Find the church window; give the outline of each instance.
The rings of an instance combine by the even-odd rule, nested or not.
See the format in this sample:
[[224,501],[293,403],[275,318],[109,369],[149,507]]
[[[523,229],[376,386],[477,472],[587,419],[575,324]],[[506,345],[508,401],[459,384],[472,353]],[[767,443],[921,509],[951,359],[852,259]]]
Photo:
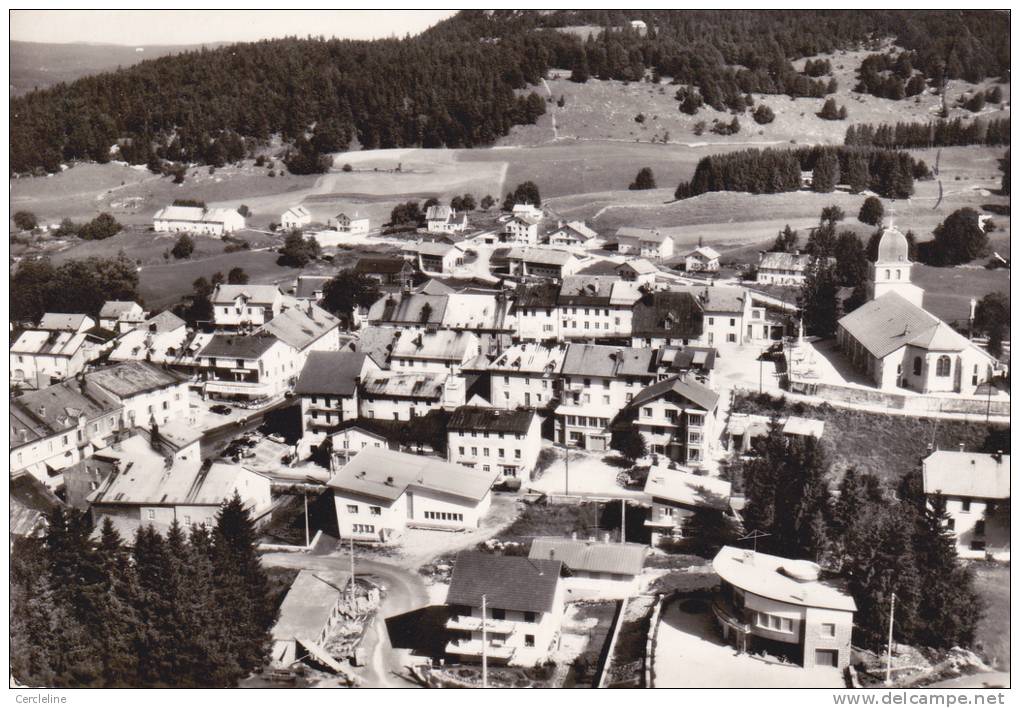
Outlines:
[[900,280],[901,278],[901,273],[900,269],[895,270],[896,280]]
[[922,372],[922,360],[919,356],[914,358],[913,365],[913,375],[920,376]]
[[886,269],[885,272],[885,279],[890,279],[891,275],[891,274],[889,269]]
[[940,377],[946,377],[950,376],[951,370],[951,361],[949,356],[943,355],[938,358],[936,368],[936,375]]

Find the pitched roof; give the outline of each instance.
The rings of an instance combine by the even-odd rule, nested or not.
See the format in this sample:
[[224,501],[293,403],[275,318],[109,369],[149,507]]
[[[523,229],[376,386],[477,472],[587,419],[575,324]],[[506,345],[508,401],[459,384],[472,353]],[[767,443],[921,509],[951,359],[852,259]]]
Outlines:
[[729,509],[732,486],[731,483],[716,477],[705,475],[697,475],[683,470],[672,470],[661,466],[650,468],[643,492],[654,497],[693,507],[701,507],[723,511]]
[[393,346],[391,357],[396,358],[425,359],[436,359],[458,363],[462,363],[470,347],[477,344],[477,335],[468,332],[449,330],[440,330],[432,332],[418,332],[411,330],[403,330]]
[[599,237],[597,233],[582,221],[574,221],[559,225],[554,228],[550,227],[549,232],[553,234],[563,231],[571,232],[574,238],[581,240],[586,240]]
[[329,480],[328,486],[334,489],[391,501],[398,499],[407,489],[429,491],[455,496],[476,503],[485,498],[498,477],[499,472],[484,472],[438,459],[381,448],[368,447],[361,450]]
[[516,556],[501,556],[475,551],[461,551],[456,557],[450,586],[446,600],[446,605],[459,605],[471,607],[480,607],[485,594],[487,607],[508,610],[542,613],[553,610],[559,579],[564,565],[561,561],[537,560]]
[[305,306],[288,308],[261,326],[257,332],[269,333],[297,350],[302,351],[328,333],[338,328],[340,323],[338,318],[313,303]]
[[558,305],[609,304],[615,283],[621,282],[617,276],[578,275],[564,277],[557,300]]
[[430,221],[437,220],[447,221],[455,217],[456,213],[451,207],[443,205],[435,205],[428,207],[426,213],[426,220]]
[[705,313],[718,313],[743,312],[745,303],[749,297],[749,293],[745,288],[737,286],[714,285],[710,286],[677,286],[671,287],[670,291],[689,293],[695,297]]
[[708,260],[718,259],[720,257],[720,253],[711,247],[705,246],[700,246],[686,254],[688,257],[693,256],[699,256]]
[[303,218],[310,215],[310,213],[306,207],[302,205],[297,205],[291,207],[284,212],[284,216],[290,214],[294,216],[299,218]]
[[239,297],[243,297],[253,304],[270,304],[283,294],[276,285],[259,285],[247,284],[243,285],[221,284],[216,286],[211,298],[212,304],[232,304]]
[[494,293],[462,293],[449,293],[442,323],[446,328],[463,330],[484,329],[503,329],[506,325],[506,317],[509,306],[507,299],[501,295]]
[[128,465],[125,469],[113,472],[91,498],[93,504],[110,505],[177,505],[218,506],[231,497],[236,489],[242,499],[250,499],[255,492],[254,483],[263,477],[242,466],[215,462],[207,467],[194,460],[183,463],[176,463],[168,468],[159,459],[159,465],[155,470],[152,462],[144,463],[134,450],[131,455],[137,459],[137,463]]
[[85,375],[86,380],[98,386],[118,398],[123,399],[181,384],[185,379],[177,374],[145,361],[127,361],[93,371]]
[[782,431],[783,435],[795,435],[809,437],[821,438],[824,433],[825,423],[821,420],[790,415],[783,424]]
[[295,289],[295,297],[299,299],[311,299],[315,297],[316,292],[322,291],[325,285],[331,278],[324,276],[312,276],[302,275],[297,278]]
[[[379,323],[394,322],[398,323],[431,324],[438,325],[442,323],[449,297],[441,295],[409,294],[402,293],[383,296],[369,307],[368,321]],[[423,317],[427,306],[428,305],[427,317]]]
[[948,325],[895,292],[890,292],[868,302],[839,320],[839,326],[876,358],[882,358],[908,344],[927,349],[947,351],[961,351],[974,345],[961,335],[955,334]]
[[369,354],[382,367],[386,367],[394,343],[400,334],[400,330],[395,327],[376,326],[370,325],[362,327],[355,345],[355,351]]
[[87,382],[66,381],[35,391],[29,391],[11,402],[12,415],[11,422],[11,446],[16,447],[31,441],[76,427],[80,417],[84,416],[87,421],[93,421],[106,415],[113,414],[122,409],[122,405],[106,392]]
[[605,543],[556,537],[541,537],[534,539],[528,557],[533,560],[545,560],[562,561],[566,567],[573,571],[580,571],[629,575],[641,574],[648,547],[637,543]]
[[530,373],[540,375],[553,375],[559,372],[562,361],[566,351],[566,347],[560,344],[550,347],[537,343],[521,343],[506,350],[486,367],[491,372],[505,371],[519,373]]
[[936,451],[923,460],[923,472],[924,490],[926,494],[941,493],[947,495],[971,498],[998,499],[1010,499],[1010,455],[997,455],[984,453],[952,451]]
[[36,534],[46,525],[45,514],[63,504],[60,499],[41,482],[30,474],[21,474],[11,478],[9,487],[10,517],[10,532],[12,536],[31,536]]
[[629,405],[634,407],[639,406],[649,401],[674,394],[694,403],[707,412],[714,410],[719,400],[719,395],[711,389],[697,381],[692,379],[675,376],[648,386],[636,395]]
[[722,579],[743,590],[784,603],[853,612],[857,609],[853,598],[834,584],[818,579],[819,567],[808,561],[789,559],[724,545],[711,563],[714,570]]
[[647,376],[653,374],[652,363],[654,356],[653,350],[646,348],[619,347],[613,346],[572,343],[567,345],[560,372],[564,375],[609,377],[624,376]]
[[632,335],[636,337],[668,337],[686,339],[697,339],[702,335],[704,323],[702,305],[690,292],[658,291],[644,296],[633,306]]
[[132,301],[106,301],[102,307],[99,314],[100,318],[106,319],[117,318],[132,311],[135,308],[141,309],[139,305]]
[[714,347],[702,347],[686,346],[682,347],[670,346],[660,347],[656,352],[656,368],[673,372],[679,372],[694,369],[705,371],[711,371],[714,367],[717,351]]
[[657,230],[631,227],[622,227],[617,230],[616,235],[617,240],[636,241],[647,243],[661,243],[669,238]]
[[355,273],[368,274],[398,274],[406,268],[410,268],[409,264],[403,258],[393,257],[361,257],[356,263],[353,269]]
[[561,285],[547,281],[536,284],[520,284],[515,291],[513,298],[515,309],[530,308],[551,308],[556,306]]
[[447,426],[447,430],[462,431],[481,431],[499,433],[508,433],[526,435],[530,429],[536,415],[535,411],[527,409],[511,410],[492,408],[468,406],[463,406],[454,410]]
[[279,641],[303,640],[316,641],[327,624],[336,606],[349,586],[350,573],[334,571],[309,570],[305,569],[299,571],[280,606],[279,617],[271,631],[274,640]]
[[157,220],[221,223],[229,218],[233,219],[241,216],[235,209],[221,208],[206,208],[187,206],[179,206],[171,205],[157,211],[152,219]]
[[444,373],[422,371],[405,373],[392,371],[366,372],[362,385],[366,398],[380,397],[397,398],[410,398],[432,400],[440,400],[448,374]]
[[657,273],[659,269],[651,262],[644,258],[632,258],[616,266],[614,270],[618,271],[625,269],[629,269],[640,275]]
[[797,254],[782,252],[766,252],[761,254],[758,266],[758,270],[765,270],[804,271],[811,263],[813,256],[809,254]]
[[425,241],[413,247],[414,252],[422,255],[444,257],[454,251],[458,251],[462,250],[459,246],[449,243],[433,241]]
[[77,332],[57,330],[25,330],[17,339],[11,347],[11,352],[15,354],[26,354],[71,357],[84,345],[87,335],[83,332]]
[[83,324],[88,324],[89,328],[95,324],[86,314],[70,313],[44,313],[37,328],[41,330],[76,331],[82,328]]
[[353,395],[356,389],[356,382],[360,377],[366,358],[370,357],[367,353],[331,351],[314,351],[309,353],[295,386],[294,393],[300,395],[325,395],[348,396]]
[[156,315],[148,319],[145,323],[146,329],[159,333],[170,332],[186,326],[186,322],[175,314],[167,310]]
[[212,335],[205,347],[199,352],[198,357],[218,357],[251,360],[257,360],[281,340],[270,334],[261,333],[248,335],[218,334]]
[[507,255],[508,260],[520,260],[529,263],[536,263],[544,265],[549,265],[562,266],[574,259],[573,254],[561,251],[544,248],[516,247],[511,249]]

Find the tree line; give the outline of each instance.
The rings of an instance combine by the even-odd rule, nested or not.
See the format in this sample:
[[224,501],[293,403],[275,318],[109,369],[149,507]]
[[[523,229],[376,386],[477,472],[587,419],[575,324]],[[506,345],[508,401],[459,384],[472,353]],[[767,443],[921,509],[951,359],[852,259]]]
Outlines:
[[935,648],[972,647],[976,629],[982,614],[982,603],[976,591],[972,572],[958,560],[953,534],[948,530],[944,499],[925,496],[920,465],[906,473],[892,488],[873,475],[847,469],[835,495],[829,486],[830,454],[824,443],[812,437],[792,438],[785,437],[774,420],[767,436],[754,442],[754,455],[740,468],[748,503],[743,511],[744,527],[769,534],[758,541],[758,549],[784,557],[816,561],[843,580],[856,603],[854,642],[875,650],[885,645],[892,594],[896,596],[895,640]]
[[836,184],[846,183],[853,194],[868,189],[888,198],[906,198],[912,194],[914,179],[930,177],[930,171],[923,160],[915,160],[908,153],[874,148],[837,146],[817,146],[793,149],[757,148],[707,156],[699,161],[691,181],[680,183],[675,192],[675,199],[684,199],[713,191],[743,191],[755,194],[768,194],[800,190],[802,186],[801,172],[817,172],[820,164],[823,187],[816,191],[832,191]]
[[45,258],[27,259],[19,264],[11,279],[10,298],[10,315],[13,322],[37,322],[45,312],[80,313],[96,318],[104,303],[109,300],[121,300],[142,302],[138,292],[139,277],[134,263],[122,253],[115,258],[94,257],[67,261],[57,266]]
[[844,140],[844,145],[870,146],[888,149],[902,149],[976,145],[1000,146],[1010,144],[1010,117],[987,120],[975,120],[965,123],[960,117],[949,121],[941,120],[937,121],[872,125],[868,124],[856,124],[848,126]]
[[231,687],[267,661],[277,610],[266,573],[256,552],[256,532],[248,511],[237,494],[219,510],[214,526],[184,529],[174,521],[164,536],[150,526],[139,528],[129,549],[107,518],[94,541],[88,513],[58,507],[50,513],[44,539],[16,539],[11,556],[11,673],[20,682],[30,686],[77,687]]

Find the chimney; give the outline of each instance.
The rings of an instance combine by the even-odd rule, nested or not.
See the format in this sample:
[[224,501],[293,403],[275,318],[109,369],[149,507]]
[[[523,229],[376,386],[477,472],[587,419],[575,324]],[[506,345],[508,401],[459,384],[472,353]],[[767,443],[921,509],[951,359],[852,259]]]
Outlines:
[[997,450],[992,456],[995,461],[997,465],[1001,465],[1003,457],[1003,454],[1001,450]]
[[577,533],[578,532],[574,531],[572,532],[571,533],[571,539],[573,540],[577,540]]
[[965,444],[962,442],[960,442],[959,445],[959,451],[962,452],[960,453],[965,452]]
[[549,554],[549,559],[551,560],[555,560],[555,549],[550,549]]
[[46,407],[42,404],[39,408],[39,415],[43,417],[45,417],[46,413]]

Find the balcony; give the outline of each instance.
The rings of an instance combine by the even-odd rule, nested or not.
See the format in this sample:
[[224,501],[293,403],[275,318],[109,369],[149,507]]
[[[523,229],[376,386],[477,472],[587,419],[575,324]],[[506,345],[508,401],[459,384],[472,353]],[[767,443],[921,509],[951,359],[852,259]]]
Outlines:
[[720,597],[716,597],[713,601],[712,606],[713,613],[718,620],[740,634],[746,635],[751,633],[751,626],[742,619],[737,611],[727,601]]
[[269,396],[274,393],[272,385],[268,382],[262,382],[232,381],[210,379],[205,382],[205,389],[206,393],[211,393],[234,396],[245,396],[254,397]]
[[[476,657],[481,657],[483,643],[479,640],[458,640],[448,642],[445,649],[446,653],[454,655]],[[515,651],[513,647],[502,645],[495,645],[491,642],[487,642],[486,655],[488,659],[494,659],[506,661],[510,661],[514,655]]]
[[[482,618],[470,616],[457,616],[449,619],[446,624],[446,628],[452,630],[478,632],[482,631]],[[510,635],[516,630],[516,623],[504,620],[496,620],[491,618],[486,620],[485,627],[487,633],[502,635]]]

